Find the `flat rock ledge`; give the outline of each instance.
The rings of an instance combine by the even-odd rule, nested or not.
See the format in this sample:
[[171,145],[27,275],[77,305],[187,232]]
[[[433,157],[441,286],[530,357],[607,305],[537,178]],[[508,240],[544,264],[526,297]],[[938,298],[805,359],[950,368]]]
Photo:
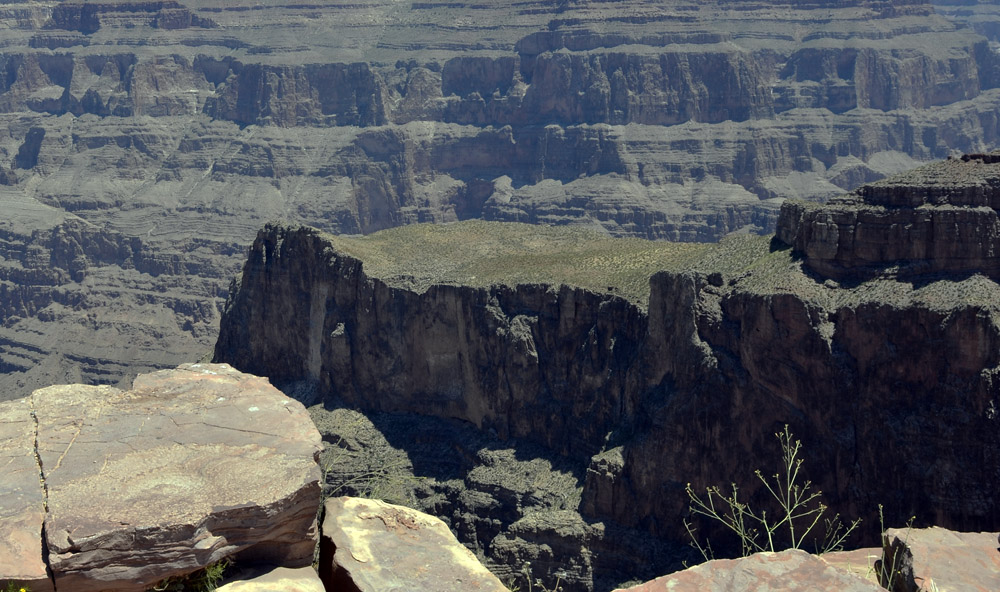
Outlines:
[[239,561],[297,568],[311,564],[316,537],[315,517],[320,498],[318,456],[322,440],[302,405],[271,386],[268,380],[239,372],[226,365],[191,364],[137,377],[130,391],[104,386],[62,385],[37,390],[29,398],[0,404],[0,462],[6,466],[0,485],[0,582],[10,580],[29,585],[33,592],[49,590],[139,592],[166,578],[188,574],[228,556]]
[[473,553],[460,544],[445,524],[437,518],[409,508],[367,499],[341,497],[328,499],[324,505],[323,536],[320,549],[320,576],[328,591],[349,592],[381,592],[431,590],[442,592],[508,592],[507,588],[479,562]]
[[760,553],[738,559],[710,561],[618,592],[799,592],[816,590],[846,592],[886,592],[879,585],[851,572],[830,565],[821,558],[803,551],[794,549],[775,553]]

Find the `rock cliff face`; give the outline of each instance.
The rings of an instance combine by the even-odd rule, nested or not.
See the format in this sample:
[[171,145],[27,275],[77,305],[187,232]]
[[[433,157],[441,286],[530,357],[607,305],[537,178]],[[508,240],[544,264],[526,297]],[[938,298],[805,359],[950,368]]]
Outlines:
[[[578,275],[538,287],[477,260],[485,253],[455,239],[454,230],[416,227],[362,239],[328,238],[312,229],[271,226],[261,232],[227,304],[215,358],[365,411],[438,415],[467,421],[499,437],[539,444],[575,463],[580,499],[569,507],[540,507],[531,524],[565,523],[564,509],[588,522],[602,522],[601,530],[565,528],[561,541],[586,540],[589,564],[573,566],[573,589],[589,589],[614,536],[629,541],[646,532],[666,543],[683,540],[684,485],[739,483],[752,498],[761,492],[751,469],[770,470],[781,455],[773,436],[785,423],[805,442],[808,475],[833,506],[846,515],[875,518],[877,504],[883,504],[891,524],[916,514],[918,521],[961,528],[995,528],[1000,478],[997,375],[1000,370],[999,286],[986,276],[967,273],[836,282],[811,272],[791,249],[763,237],[734,239],[679,256],[657,253],[648,291],[636,290],[622,276]],[[534,240],[510,229],[466,224],[455,227],[510,234],[512,270],[528,265],[521,248],[539,260],[558,260],[562,270],[599,266],[600,259],[549,251],[551,230],[538,229]],[[519,527],[502,523],[491,539],[469,537],[497,564]],[[644,258],[604,244],[598,249],[621,266]],[[414,269],[393,245],[417,250],[433,263]],[[460,507],[468,502],[452,501],[438,508]],[[521,540],[545,541],[538,532]],[[525,557],[523,546],[507,558]]]
[[[255,244],[243,283],[232,302],[215,355],[239,366],[267,368],[273,381],[313,380],[322,393],[337,393],[347,403],[375,411],[412,412],[462,419],[504,437],[529,438],[562,451],[583,454],[594,452],[621,417],[627,376],[646,328],[642,313],[624,298],[567,287],[541,285],[471,291],[461,286],[435,285],[420,293],[399,289],[364,273],[362,261],[346,256],[329,256],[329,266],[316,264],[327,245],[314,232],[273,227]],[[295,278],[292,282],[272,281],[267,294],[256,291],[258,274]],[[576,343],[581,335],[590,337],[571,349],[566,342]]]
[[825,275],[838,276],[878,273],[889,267],[901,268],[895,273],[914,274],[940,271],[982,273],[995,277],[1000,270],[1000,221],[997,211],[1000,206],[1000,153],[967,155],[918,169],[860,189],[853,193],[833,199],[824,205],[797,203],[784,204],[776,237],[804,253],[809,267]]
[[[45,342],[32,364],[55,367],[53,380],[117,382],[151,366],[172,366],[211,346],[217,305],[183,319],[161,309],[161,298],[221,302],[229,275],[262,223],[277,217],[341,233],[366,233],[410,223],[470,219],[597,226],[615,235],[707,242],[734,231],[770,232],[782,198],[823,199],[952,151],[985,151],[997,145],[1000,68],[994,49],[1000,16],[988,3],[965,8],[910,2],[595,2],[532,1],[515,7],[488,1],[401,4],[392,2],[237,5],[219,0],[72,0],[63,2],[0,2],[4,34],[0,50],[0,201],[39,213],[43,228],[55,228],[68,212],[129,244],[138,238],[153,258],[174,262],[151,291],[144,275],[125,271],[113,279],[126,294],[141,294],[114,314],[132,327],[119,333],[123,353],[152,340],[170,352],[141,364],[124,355],[86,359],[56,346],[73,338],[73,323],[0,319],[19,339]],[[27,394],[29,379],[18,369],[0,377],[3,393]],[[110,277],[128,263],[126,256],[103,267]],[[53,287],[28,283],[22,287],[40,295]],[[9,348],[0,353],[7,358],[27,355]],[[12,250],[11,267],[25,263]],[[101,315],[88,301],[78,308]]]

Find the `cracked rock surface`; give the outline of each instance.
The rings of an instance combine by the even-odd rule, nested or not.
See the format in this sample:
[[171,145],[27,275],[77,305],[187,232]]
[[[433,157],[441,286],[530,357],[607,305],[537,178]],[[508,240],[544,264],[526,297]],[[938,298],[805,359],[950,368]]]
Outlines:
[[0,480],[0,580],[9,579],[21,582],[35,591],[48,591],[52,590],[43,559],[41,532],[45,514],[44,495],[34,451],[34,426],[29,399],[21,399],[0,404],[0,464],[3,476]]
[[56,589],[83,592],[91,590],[140,591],[167,577],[185,575],[230,555],[294,568],[311,563],[315,539],[315,512],[319,499],[319,470],[315,462],[321,439],[301,404],[277,392],[265,379],[241,373],[225,365],[191,364],[138,377],[129,391],[106,386],[62,385],[36,390],[29,399],[5,403],[0,412],[4,456],[18,469],[0,483],[1,514],[19,516],[20,524],[4,520],[2,529],[14,528],[13,534],[0,533],[16,562],[35,568],[22,576],[0,561],[0,578],[36,581],[45,577],[45,558]]

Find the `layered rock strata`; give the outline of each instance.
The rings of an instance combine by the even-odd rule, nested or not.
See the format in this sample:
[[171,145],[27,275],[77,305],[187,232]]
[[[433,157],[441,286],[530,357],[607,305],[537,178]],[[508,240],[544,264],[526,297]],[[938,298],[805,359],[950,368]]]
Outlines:
[[[358,239],[328,236],[311,229],[271,226],[261,231],[227,305],[215,357],[316,394],[330,404],[338,401],[369,411],[432,414],[464,420],[498,436],[542,444],[575,464],[580,500],[566,510],[603,525],[600,530],[579,529],[571,536],[596,550],[576,574],[584,574],[614,547],[605,541],[648,533],[665,541],[683,541],[684,486],[737,483],[755,504],[762,487],[751,470],[773,471],[781,453],[774,435],[785,424],[805,443],[807,476],[841,514],[876,519],[879,502],[891,524],[916,514],[918,521],[962,528],[996,525],[1000,477],[997,374],[1000,370],[999,285],[981,274],[933,275],[919,282],[892,277],[841,283],[812,273],[792,250],[766,238],[738,237],[716,246],[688,246],[611,240],[580,231],[473,223],[409,227]],[[502,523],[474,543],[495,552],[518,529]],[[590,576],[577,578],[576,589],[587,589]],[[441,508],[459,508],[462,504],[437,502]]]
[[[922,2],[708,2],[648,0],[630,3],[533,1],[515,6],[483,0],[462,2],[268,3],[243,6],[219,0],[110,0],[0,3],[0,129],[0,196],[5,210],[31,208],[53,229],[69,214],[126,243],[139,239],[149,252],[176,264],[152,279],[129,268],[125,257],[102,266],[96,299],[77,296],[95,289],[85,282],[18,284],[40,303],[26,315],[0,316],[1,397],[22,396],[49,382],[127,383],[135,373],[189,361],[214,343],[216,315],[229,277],[261,224],[278,217],[340,233],[366,233],[404,224],[475,219],[597,226],[612,234],[687,241],[715,240],[732,231],[769,232],[783,197],[822,199],[954,151],[984,151],[997,145],[1000,80],[994,48],[997,19],[989,5],[933,8]],[[46,257],[35,244],[29,256],[17,248],[4,255],[0,268]],[[2,228],[18,246],[34,243],[15,223]],[[89,340],[123,345],[88,356],[83,345]],[[68,294],[79,301],[66,308],[42,304]],[[80,244],[88,258],[97,245]]]
[[9,440],[30,451],[20,459],[35,466],[14,471],[3,483],[4,516],[17,509],[20,520],[4,520],[4,540],[16,566],[3,565],[0,579],[25,582],[33,589],[143,591],[169,577],[185,575],[230,556],[246,561],[297,567],[311,564],[316,537],[315,511],[319,500],[319,469],[315,462],[320,437],[300,403],[282,395],[263,379],[240,373],[225,365],[195,364],[138,377],[129,392],[107,386],[63,385],[37,390],[30,399],[2,403],[2,412],[16,421],[2,423],[6,429],[28,426]]
[[935,272],[964,273],[983,273],[995,277],[1000,271],[1000,153],[966,155],[933,164],[860,188],[852,193],[832,199],[825,204],[787,203],[782,207],[776,238],[792,246],[806,257],[806,265],[820,274],[838,278],[885,272],[907,275]]

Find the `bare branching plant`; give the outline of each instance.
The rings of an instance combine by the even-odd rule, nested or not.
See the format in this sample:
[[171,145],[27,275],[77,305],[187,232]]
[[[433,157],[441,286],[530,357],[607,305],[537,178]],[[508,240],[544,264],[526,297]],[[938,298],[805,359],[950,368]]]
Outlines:
[[[723,525],[739,539],[743,556],[762,551],[777,551],[787,548],[801,549],[809,540],[814,542],[816,552],[822,553],[841,549],[844,542],[860,524],[861,518],[845,525],[838,514],[829,519],[825,517],[828,508],[822,501],[822,492],[812,490],[811,481],[800,482],[803,460],[800,456],[802,442],[794,438],[786,424],[783,431],[776,434],[783,452],[782,467],[768,479],[760,470],[754,472],[776,504],[777,510],[769,514],[766,509],[755,508],[740,499],[740,491],[735,483],[731,484],[731,494],[716,486],[707,487],[703,497],[688,484],[686,490],[690,501],[689,510],[691,514],[706,517]],[[691,523],[685,518],[684,525],[692,540],[692,546],[698,550],[707,561],[715,557],[710,542],[700,543]],[[822,520],[825,529],[822,536],[814,531]]]

